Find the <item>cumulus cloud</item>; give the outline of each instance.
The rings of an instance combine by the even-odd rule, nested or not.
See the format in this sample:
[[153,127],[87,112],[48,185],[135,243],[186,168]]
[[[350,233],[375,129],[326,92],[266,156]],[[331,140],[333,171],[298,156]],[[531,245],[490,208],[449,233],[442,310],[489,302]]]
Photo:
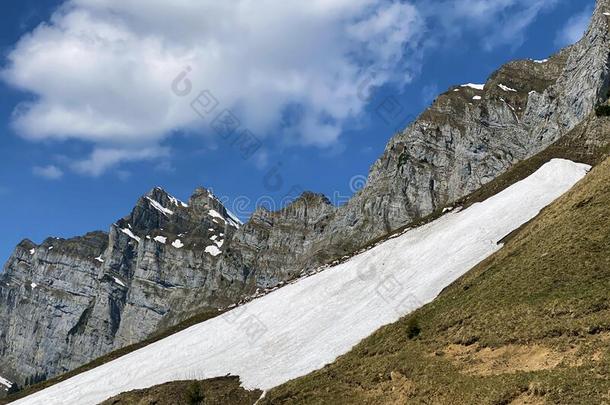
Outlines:
[[58,180],[62,178],[64,173],[61,169],[54,165],[50,165],[46,166],[37,166],[32,169],[34,175],[50,180]]
[[141,149],[121,148],[96,148],[93,152],[90,157],[73,163],[72,168],[79,173],[96,177],[99,176],[109,169],[115,167],[124,162],[135,162],[145,160],[153,160],[168,157],[170,152],[168,148],[156,147],[150,147]]
[[[183,0],[172,2],[164,0],[67,0],[50,19],[20,39],[8,56],[6,66],[0,73],[3,80],[33,96],[15,108],[12,123],[21,135],[34,141],[75,139],[88,142],[94,148],[91,155],[72,164],[72,169],[84,174],[96,176],[125,162],[166,158],[169,152],[164,141],[177,131],[213,133],[209,128],[214,116],[202,117],[192,110],[191,102],[201,90],[208,89],[221,110],[230,109],[242,124],[262,139],[273,133],[293,143],[323,147],[334,145],[346,126],[359,118],[367,101],[360,93],[361,82],[371,87],[392,83],[400,87],[410,82],[418,72],[424,49],[437,39],[459,30],[475,29],[489,33],[487,47],[518,40],[523,31],[541,11],[554,4],[556,0],[442,0],[437,2],[390,0],[235,0],[230,2],[211,0]],[[181,72],[187,73],[182,82],[186,94],[172,91],[172,83]],[[443,30],[429,32],[430,21]]]
[[[417,60],[405,60],[420,44],[424,29],[416,8],[400,1],[338,0],[287,1],[281,0],[217,2],[213,0],[151,1],[126,0],[72,0],[65,3],[50,19],[20,40],[8,57],[8,65],[1,74],[5,81],[35,96],[33,101],[24,102],[14,110],[14,126],[23,136],[33,140],[54,139],[77,139],[91,142],[99,147],[88,160],[75,166],[83,172],[93,174],[134,156],[132,152],[119,155],[117,151],[140,145],[157,145],[176,130],[191,131],[202,127],[201,118],[189,107],[196,90],[208,88],[223,107],[233,110],[243,124],[264,138],[270,132],[291,136],[293,141],[311,145],[326,146],[336,141],[345,122],[358,116],[365,105],[356,95],[356,84],[365,77],[367,67],[374,63],[389,67],[376,77],[376,86],[396,79],[405,84],[410,78],[409,69],[416,66]],[[188,79],[195,89],[191,97],[177,97],[169,88],[173,80],[187,65],[191,71]],[[297,104],[303,113],[288,126],[281,124],[288,108]],[[148,158],[152,154],[135,154]],[[403,71],[397,75],[399,65]]]
[[581,12],[571,17],[557,34],[556,36],[555,43],[558,47],[564,47],[575,43],[579,41],[587,30],[591,16],[593,12],[593,6],[588,6]]

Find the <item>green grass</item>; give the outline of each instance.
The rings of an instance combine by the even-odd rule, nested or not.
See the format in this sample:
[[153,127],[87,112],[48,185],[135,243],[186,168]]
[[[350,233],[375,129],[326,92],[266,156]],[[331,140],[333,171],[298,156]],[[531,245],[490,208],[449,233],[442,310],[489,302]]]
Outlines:
[[177,381],[164,384],[148,389],[131,391],[105,401],[100,405],[208,405],[252,405],[263,393],[258,390],[248,391],[242,388],[238,377],[222,377],[201,381]]

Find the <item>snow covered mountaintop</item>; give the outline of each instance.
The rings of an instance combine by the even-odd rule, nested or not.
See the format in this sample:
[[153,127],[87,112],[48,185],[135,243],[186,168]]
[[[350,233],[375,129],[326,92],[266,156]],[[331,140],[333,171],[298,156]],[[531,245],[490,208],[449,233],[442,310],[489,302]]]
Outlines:
[[515,184],[497,195],[460,212],[452,212],[427,225],[407,232],[337,266],[237,308],[219,317],[198,325],[95,369],[16,402],[16,404],[94,404],[122,392],[186,378],[206,378],[231,374],[240,376],[246,387],[268,389],[324,366],[380,327],[396,320],[435,298],[440,291],[481,261],[499,249],[498,241],[537,215],[540,210],[567,191],[587,173],[589,166],[557,159],[548,163],[528,178]]

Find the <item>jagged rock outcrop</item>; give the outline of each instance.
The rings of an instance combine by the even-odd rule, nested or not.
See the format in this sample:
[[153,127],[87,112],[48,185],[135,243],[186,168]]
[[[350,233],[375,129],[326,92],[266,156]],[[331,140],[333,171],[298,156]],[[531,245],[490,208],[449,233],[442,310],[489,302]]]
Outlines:
[[30,241],[24,241],[17,247],[0,277],[0,367],[5,375],[11,375],[19,383],[56,375],[74,368],[117,348],[140,341],[156,330],[174,309],[201,308],[207,305],[223,306],[234,300],[228,287],[220,285],[214,266],[225,248],[225,241],[231,238],[239,225],[239,220],[232,216],[213,195],[204,189],[198,189],[186,205],[157,188],[139,200],[132,213],[111,226],[109,233],[97,232],[69,240],[49,238],[38,246]]
[[273,213],[260,208],[243,227],[206,189],[197,189],[186,205],[157,188],[139,200],[132,213],[111,226],[109,233],[98,232],[70,240],[48,239],[38,246],[28,240],[19,244],[0,277],[0,374],[22,384],[28,377],[51,377],[112,350],[137,341],[200,310],[226,306],[261,288],[273,287],[317,265],[353,252],[364,244],[471,193],[519,161],[538,153],[579,125],[608,94],[610,41],[609,25],[610,0],[600,0],[589,29],[581,41],[545,61],[515,61],[502,67],[483,85],[462,85],[447,90],[410,126],[390,140],[382,156],[372,165],[367,185],[344,206],[334,208],[324,196],[307,192],[284,209]]

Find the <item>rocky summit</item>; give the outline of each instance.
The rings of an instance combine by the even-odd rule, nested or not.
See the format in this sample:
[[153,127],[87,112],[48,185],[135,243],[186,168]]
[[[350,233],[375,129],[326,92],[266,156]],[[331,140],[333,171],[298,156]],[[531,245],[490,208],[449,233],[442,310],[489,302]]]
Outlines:
[[405,130],[395,135],[370,170],[367,185],[344,206],[334,207],[325,196],[307,192],[280,211],[272,212],[259,208],[244,226],[207,189],[199,188],[185,204],[158,187],[141,198],[129,215],[112,225],[108,233],[95,232],[69,240],[49,238],[39,246],[27,240],[20,243],[0,274],[0,369],[3,376],[22,384],[59,375],[113,350],[141,340],[200,311],[227,307],[260,289],[271,288],[325,263],[347,255],[373,240],[447,206],[500,176],[515,164],[542,151],[573,130],[609,97],[610,0],[599,0],[591,24],[582,40],[546,60],[525,60],[508,63],[492,74],[486,83],[457,85],[443,94]]

